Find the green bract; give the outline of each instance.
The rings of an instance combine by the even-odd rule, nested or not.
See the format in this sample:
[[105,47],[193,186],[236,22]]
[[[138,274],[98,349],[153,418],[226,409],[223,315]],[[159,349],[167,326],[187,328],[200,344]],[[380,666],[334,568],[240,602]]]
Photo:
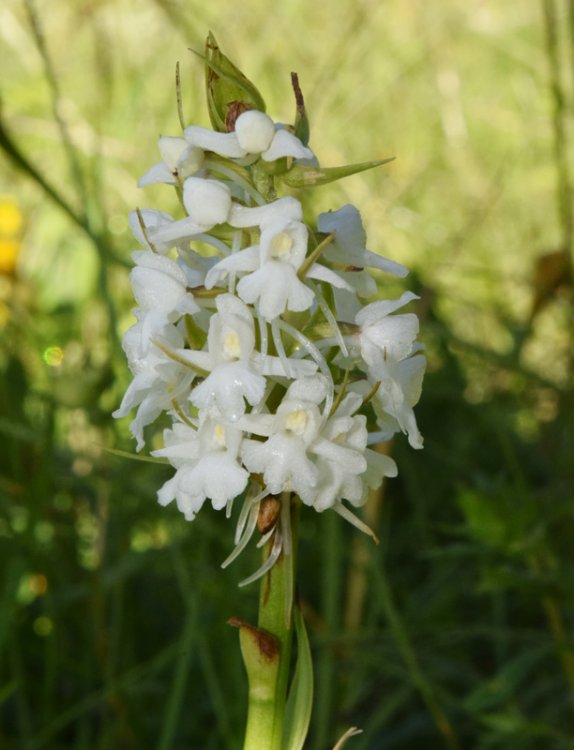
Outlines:
[[221,51],[211,31],[207,37],[205,49],[205,64],[207,99],[208,110],[211,122],[215,130],[222,132],[229,132],[233,130],[235,121],[238,115],[247,110],[254,109],[264,112],[266,108],[264,99],[254,85]]
[[318,186],[330,183],[351,175],[383,165],[393,161],[395,157],[391,157],[383,160],[374,160],[357,164],[326,168],[303,164],[294,164],[289,171],[280,176],[284,183],[290,187],[309,187]]

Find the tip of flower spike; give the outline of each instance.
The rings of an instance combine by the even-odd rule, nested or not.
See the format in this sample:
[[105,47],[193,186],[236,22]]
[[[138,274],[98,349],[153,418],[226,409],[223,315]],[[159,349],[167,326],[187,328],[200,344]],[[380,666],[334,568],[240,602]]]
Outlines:
[[244,111],[254,109],[264,112],[266,107],[263,98],[253,83],[222,53],[212,32],[209,32],[206,40],[204,56],[194,50],[190,50],[204,60],[206,81],[208,110],[213,129],[223,132],[230,132],[233,128],[236,119]]

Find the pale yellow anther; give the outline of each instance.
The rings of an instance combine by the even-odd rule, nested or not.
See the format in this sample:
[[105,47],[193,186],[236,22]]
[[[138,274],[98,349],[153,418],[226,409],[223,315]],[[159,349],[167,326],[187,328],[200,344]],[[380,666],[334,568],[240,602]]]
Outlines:
[[226,359],[239,359],[241,355],[241,348],[239,336],[235,331],[230,331],[224,336],[223,345],[223,352]]
[[289,259],[293,245],[293,241],[290,235],[285,232],[280,232],[271,240],[270,247],[270,255],[274,258],[285,261]]
[[221,424],[216,424],[213,431],[213,438],[215,445],[219,448],[226,448],[225,427]]
[[306,427],[308,418],[305,410],[300,409],[289,413],[287,416],[285,424],[286,429],[298,435],[302,435]]

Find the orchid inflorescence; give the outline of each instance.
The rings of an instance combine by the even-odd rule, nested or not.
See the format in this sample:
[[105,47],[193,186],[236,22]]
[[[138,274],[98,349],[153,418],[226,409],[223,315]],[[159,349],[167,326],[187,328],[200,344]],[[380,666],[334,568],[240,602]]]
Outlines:
[[144,428],[166,412],[172,424],[163,434],[163,447],[151,453],[168,461],[176,472],[157,492],[161,506],[175,502],[187,520],[192,520],[208,498],[215,509],[231,512],[235,499],[242,498],[233,551],[225,566],[246,546],[258,524],[261,508],[273,496],[276,510],[259,543],[273,540],[270,556],[247,583],[263,575],[282,553],[290,553],[289,510],[279,497],[294,492],[305,505],[321,511],[331,508],[365,532],[373,534],[344,503],[361,507],[369,490],[398,473],[394,459],[370,447],[403,432],[414,449],[423,446],[412,409],[419,398],[426,361],[416,341],[419,321],[414,313],[398,312],[417,297],[408,291],[397,298],[366,302],[379,294],[368,267],[402,278],[408,269],[366,249],[366,237],[359,211],[350,204],[319,215],[316,220],[305,219],[301,201],[289,194],[277,197],[277,187],[314,186],[367,167],[322,170],[308,145],[304,104],[295,78],[298,117],[294,127],[275,122],[266,114],[259,92],[234,68],[225,70],[226,59],[213,44],[207,62],[208,102],[214,130],[192,125],[184,128],[183,136],[159,138],[160,161],[139,180],[140,187],[161,182],[174,186],[184,212],[182,219],[154,209],[135,210],[129,223],[141,248],[134,253],[131,275],[137,322],[125,333],[123,345],[133,377],[115,417],[122,417],[138,407],[130,428],[140,451],[144,445]]

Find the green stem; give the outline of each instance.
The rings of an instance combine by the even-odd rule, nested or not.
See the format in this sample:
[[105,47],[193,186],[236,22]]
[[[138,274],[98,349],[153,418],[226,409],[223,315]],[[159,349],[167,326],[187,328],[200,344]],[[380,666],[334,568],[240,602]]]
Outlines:
[[[295,516],[296,504],[286,493],[281,502],[290,504],[282,513],[283,519],[292,522],[292,540],[290,554],[281,554],[276,563],[261,581],[258,624],[257,628],[238,622],[243,656],[249,679],[249,703],[245,738],[243,750],[280,750],[282,745],[293,631],[293,589],[296,548],[296,521]],[[265,559],[270,555],[273,537],[264,549]]]

